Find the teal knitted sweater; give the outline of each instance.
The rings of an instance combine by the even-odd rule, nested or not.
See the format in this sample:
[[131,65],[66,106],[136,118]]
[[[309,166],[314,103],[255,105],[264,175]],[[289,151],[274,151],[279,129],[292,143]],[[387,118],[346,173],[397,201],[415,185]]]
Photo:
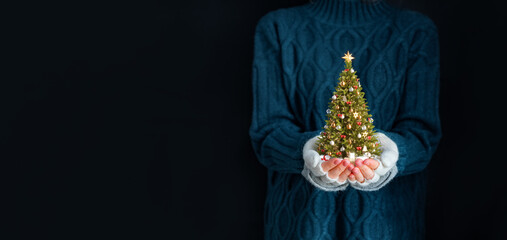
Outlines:
[[[318,0],[301,6],[279,9],[268,13],[260,19],[257,25],[254,42],[253,83],[254,108],[250,134],[257,159],[268,169],[268,182],[264,216],[266,239],[424,239],[424,207],[426,187],[424,170],[436,149],[441,136],[441,130],[438,113],[439,71],[439,54],[437,29],[430,19],[416,12],[396,9],[381,0],[370,3],[358,0]],[[395,142],[399,150],[398,172],[393,180],[377,191],[362,191],[349,187],[344,191],[328,192],[320,190],[308,182],[301,174],[304,164],[302,149],[306,141],[318,135],[325,123],[327,106],[344,65],[341,57],[348,50],[355,56],[354,67],[359,77],[375,122],[376,131],[383,133]]]

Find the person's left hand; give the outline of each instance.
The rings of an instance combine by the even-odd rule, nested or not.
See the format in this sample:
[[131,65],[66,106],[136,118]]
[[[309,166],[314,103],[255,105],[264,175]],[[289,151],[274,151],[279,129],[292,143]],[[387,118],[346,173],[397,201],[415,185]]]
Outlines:
[[375,174],[375,170],[377,169],[380,164],[380,162],[374,159],[356,159],[355,163],[355,167],[352,170],[349,176],[349,180],[353,182],[353,181],[357,181],[361,183],[362,183],[366,180],[369,180],[373,178]]

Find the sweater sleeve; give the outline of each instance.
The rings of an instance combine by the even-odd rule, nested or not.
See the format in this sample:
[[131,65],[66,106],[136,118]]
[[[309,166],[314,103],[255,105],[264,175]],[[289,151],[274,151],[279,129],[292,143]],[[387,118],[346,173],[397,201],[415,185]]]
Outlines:
[[269,169],[282,172],[299,174],[302,171],[304,164],[302,157],[302,149],[307,140],[319,134],[319,131],[305,132],[299,122],[295,119],[294,114],[290,107],[288,93],[288,86],[284,83],[284,79],[282,69],[279,34],[279,27],[277,23],[272,20],[271,14],[267,14],[259,20],[256,29],[254,39],[254,53],[252,78],[253,86],[253,110],[251,127],[249,131],[254,151],[258,159],[263,165]]
[[407,175],[421,171],[427,166],[438,145],[441,135],[441,129],[439,117],[438,101],[439,97],[439,47],[437,29],[431,22],[429,26],[416,32],[412,40],[409,54],[408,65],[401,102],[393,127],[388,131],[379,130],[377,131],[383,133],[396,143],[399,151],[399,158],[397,164],[399,176]]

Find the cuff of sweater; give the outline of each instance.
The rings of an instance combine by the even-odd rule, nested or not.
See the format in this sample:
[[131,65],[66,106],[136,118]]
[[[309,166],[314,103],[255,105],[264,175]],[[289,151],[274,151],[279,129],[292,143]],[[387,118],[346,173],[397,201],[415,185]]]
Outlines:
[[[395,143],[398,155],[398,159],[403,159],[407,157],[408,156],[407,149],[405,145],[405,141],[401,135],[395,132],[381,130],[376,128],[375,130],[378,134],[382,134],[388,138],[393,142]],[[397,164],[398,170],[398,174],[396,175],[402,176],[406,174],[404,164]]]
[[337,181],[325,181],[325,180],[327,176],[327,173],[326,176],[316,176],[305,166],[302,172],[302,174],[311,184],[320,189],[324,191],[342,191],[346,189],[349,184],[348,181],[341,183]]

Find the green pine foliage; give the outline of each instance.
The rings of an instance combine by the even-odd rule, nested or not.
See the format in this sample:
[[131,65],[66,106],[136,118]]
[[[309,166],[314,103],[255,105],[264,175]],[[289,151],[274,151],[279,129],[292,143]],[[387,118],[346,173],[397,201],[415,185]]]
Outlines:
[[375,133],[372,116],[368,113],[369,109],[366,101],[358,78],[352,67],[352,62],[350,58],[345,60],[345,68],[340,74],[338,86],[335,89],[333,97],[330,99],[326,123],[324,130],[319,137],[318,144],[318,152],[322,155],[329,155],[324,160],[335,157],[348,157],[352,162],[358,156],[374,157],[380,155],[381,151],[379,147],[378,141],[374,134]]

